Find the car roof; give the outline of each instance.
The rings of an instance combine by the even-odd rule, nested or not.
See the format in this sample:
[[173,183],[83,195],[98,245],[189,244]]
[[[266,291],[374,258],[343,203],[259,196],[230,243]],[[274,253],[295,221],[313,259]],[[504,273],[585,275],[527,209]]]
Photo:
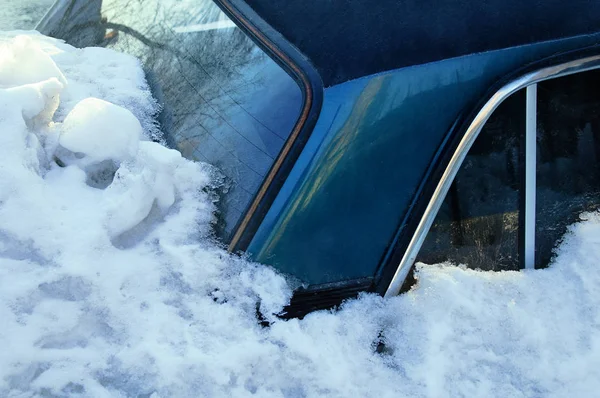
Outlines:
[[560,0],[350,0],[244,0],[257,14],[308,57],[320,74],[325,87],[374,73],[475,53],[596,32],[600,31],[600,9],[596,0],[575,0],[568,2]]

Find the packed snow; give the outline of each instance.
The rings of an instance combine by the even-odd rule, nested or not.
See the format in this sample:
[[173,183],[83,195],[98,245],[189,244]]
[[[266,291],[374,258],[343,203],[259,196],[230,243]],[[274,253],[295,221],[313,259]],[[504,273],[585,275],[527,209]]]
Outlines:
[[[178,152],[162,147],[154,116],[159,108],[150,93],[137,59],[101,48],[75,49],[62,42],[29,32],[0,33],[0,397],[322,397],[555,397],[596,396],[600,383],[600,214],[586,214],[565,236],[552,266],[546,270],[495,273],[475,271],[447,264],[417,267],[418,284],[408,293],[390,300],[369,294],[345,303],[340,310],[315,312],[303,319],[283,321],[274,316],[288,301],[291,293],[285,279],[269,268],[228,254],[211,236],[214,206],[211,194],[211,167],[183,159]],[[257,304],[272,326],[262,328],[256,317]]]

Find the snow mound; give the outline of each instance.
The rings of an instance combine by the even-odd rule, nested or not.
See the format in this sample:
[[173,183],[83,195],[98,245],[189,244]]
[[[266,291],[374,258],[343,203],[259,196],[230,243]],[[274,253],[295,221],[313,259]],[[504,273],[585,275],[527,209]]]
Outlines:
[[25,36],[18,36],[9,44],[3,43],[0,47],[0,88],[7,88],[44,81],[52,78],[56,78],[64,85],[66,85],[66,79],[49,54],[42,49],[31,37]]
[[[538,271],[493,273],[472,271],[450,265],[418,266],[418,286],[405,295],[389,300],[368,294],[346,303],[341,310],[312,313],[303,320],[282,321],[273,316],[289,300],[290,290],[284,279],[271,269],[230,255],[211,239],[210,231],[214,208],[206,189],[209,183],[208,166],[187,161],[178,153],[149,140],[158,136],[153,117],[157,110],[136,59],[100,48],[80,50],[38,34],[8,33],[0,33],[0,318],[0,397],[371,397],[537,397],[595,396],[600,384],[600,215],[590,213],[567,234],[552,268]],[[257,306],[273,325],[261,328],[256,317]]]
[[59,144],[64,148],[74,153],[79,153],[91,162],[100,162],[108,160],[119,161],[132,160],[137,153],[139,141],[142,134],[142,127],[138,120],[131,112],[124,108],[96,98],[86,98],[75,105],[64,120],[59,140]]

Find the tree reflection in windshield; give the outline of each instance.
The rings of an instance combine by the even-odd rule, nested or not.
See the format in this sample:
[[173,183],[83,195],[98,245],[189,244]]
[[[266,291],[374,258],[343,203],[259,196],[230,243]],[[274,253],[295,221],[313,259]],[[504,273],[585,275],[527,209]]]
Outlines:
[[293,79],[250,40],[212,1],[204,0],[177,1],[173,0],[95,0],[89,1],[70,0],[57,2],[37,27],[41,32],[62,39],[75,46],[104,46],[134,55],[142,60],[151,89],[164,108],[159,118],[167,142],[179,149],[186,157],[211,163],[221,170],[227,181],[221,201],[222,221],[219,234],[226,239],[251,201],[290,133],[300,114],[302,97],[300,89]]

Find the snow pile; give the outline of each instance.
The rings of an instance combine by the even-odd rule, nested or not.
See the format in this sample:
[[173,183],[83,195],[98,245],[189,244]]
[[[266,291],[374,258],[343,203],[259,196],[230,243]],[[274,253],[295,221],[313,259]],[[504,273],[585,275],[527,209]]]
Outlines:
[[[290,291],[284,280],[270,269],[232,257],[210,239],[213,205],[205,189],[211,184],[207,166],[187,161],[177,153],[149,140],[158,136],[153,118],[157,110],[136,59],[101,48],[79,50],[40,35],[19,36],[7,32],[0,37],[0,397],[246,397],[345,397],[388,396],[443,397],[594,396],[600,384],[600,215],[586,214],[588,220],[572,227],[552,268],[543,271],[491,273],[477,272],[447,265],[419,267],[419,285],[406,295],[390,300],[368,295],[346,303],[341,311],[313,313],[303,320],[280,321],[272,316],[289,300]],[[256,319],[257,304],[273,325],[262,329]]]

